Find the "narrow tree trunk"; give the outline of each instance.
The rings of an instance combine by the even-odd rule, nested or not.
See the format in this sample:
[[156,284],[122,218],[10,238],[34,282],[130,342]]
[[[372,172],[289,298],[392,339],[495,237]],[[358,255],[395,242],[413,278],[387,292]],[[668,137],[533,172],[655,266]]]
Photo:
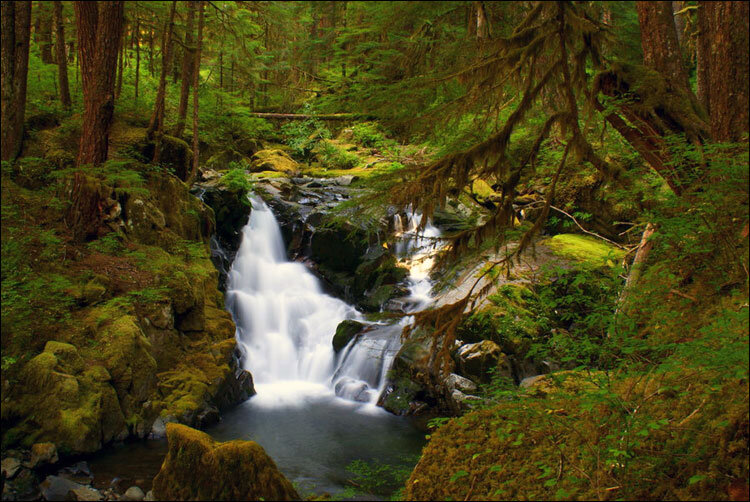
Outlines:
[[154,51],[154,30],[152,26],[149,33],[149,45],[148,66],[148,70],[152,78],[154,75],[153,55]]
[[137,103],[139,95],[138,93],[139,89],[140,63],[140,28],[139,21],[136,21],[135,31],[136,35],[135,45],[136,59],[135,75],[134,92],[134,98],[136,103]]
[[750,69],[748,32],[750,28],[750,7],[747,2],[722,1],[714,2],[700,1],[698,12],[699,39],[698,44],[698,82],[701,99],[709,113],[712,136],[715,141],[737,141],[748,132],[749,81],[748,76]]
[[181,91],[178,112],[178,119],[173,134],[177,137],[181,137],[184,131],[190,90],[191,81],[194,77],[192,69],[194,58],[195,60],[194,49],[192,51],[194,22],[196,2],[191,0],[188,4],[185,37],[185,46],[182,64],[182,74]]
[[651,238],[655,231],[655,227],[652,223],[648,223],[643,233],[625,284],[617,302],[615,313],[616,326],[620,325],[619,317],[626,312],[627,302],[628,298],[634,287],[638,282],[653,245]]
[[67,71],[67,63],[64,28],[62,16],[62,5],[61,1],[57,0],[54,3],[54,17],[56,29],[56,57],[58,68],[58,79],[60,86],[60,97],[63,108],[68,111],[71,107],[71,99]]
[[114,111],[114,96],[115,72],[111,71],[116,66],[124,14],[124,1],[94,2],[78,1],[74,3],[78,33],[84,108],[81,138],[77,161],[77,165],[98,165],[106,160],[108,149],[108,138]]
[[2,91],[0,102],[1,109],[0,116],[0,148],[2,160],[13,160],[18,156],[21,150],[23,134],[23,126],[25,109],[31,23],[31,1],[21,2],[3,1],[0,8],[1,18],[0,45],[1,49],[0,62],[0,87]]
[[55,63],[52,51],[52,11],[51,13],[49,2],[38,2],[37,23],[35,23],[35,35],[34,39],[40,48],[40,55],[43,63],[50,64]]
[[118,74],[115,95],[115,99],[119,98],[121,94],[122,87],[124,66],[125,52],[125,45],[124,41],[125,33],[123,28],[121,38],[120,36],[118,63]]
[[195,58],[193,69],[193,126],[192,147],[193,153],[192,164],[192,168],[187,180],[188,185],[191,185],[197,173],[199,162],[199,131],[198,116],[199,106],[198,91],[203,33],[204,23],[204,2],[200,1],[198,4],[199,13],[198,30],[196,45]]
[[223,89],[223,53],[221,50],[219,53],[219,85],[220,89]]
[[155,106],[150,121],[147,132],[148,138],[155,138],[155,145],[152,163],[158,164],[160,160],[162,137],[164,129],[164,118],[167,74],[171,67],[171,60],[172,52],[171,48],[176,6],[176,1],[173,0],[170,11],[169,19],[166,25],[162,43],[162,65]]

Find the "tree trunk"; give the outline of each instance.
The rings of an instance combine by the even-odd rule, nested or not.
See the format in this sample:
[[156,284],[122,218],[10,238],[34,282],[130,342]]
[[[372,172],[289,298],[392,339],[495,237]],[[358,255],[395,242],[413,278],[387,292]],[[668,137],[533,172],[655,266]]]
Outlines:
[[136,104],[139,96],[138,92],[139,88],[140,62],[140,28],[139,21],[136,21],[135,31],[136,35],[135,45],[136,59],[135,75],[134,92],[134,97]]
[[675,0],[671,2],[672,6],[673,16],[678,45],[679,45],[681,49],[684,47],[684,35],[686,23],[685,20],[686,13],[678,14],[684,7],[686,2],[679,0]]
[[71,99],[67,71],[67,62],[65,41],[64,28],[62,16],[62,5],[61,1],[57,0],[54,3],[54,17],[56,29],[56,57],[58,68],[58,79],[60,87],[60,98],[64,109],[69,110],[71,107]]
[[193,67],[193,126],[192,147],[193,153],[192,164],[192,168],[187,180],[188,185],[191,185],[197,173],[199,162],[199,145],[198,116],[199,106],[198,91],[203,33],[204,23],[204,1],[198,2],[199,15],[198,30],[196,45],[195,60]]
[[717,141],[737,141],[748,132],[749,83],[748,78],[750,67],[748,43],[749,19],[750,8],[746,2],[723,1],[713,2],[699,1],[698,18],[699,35],[698,46],[698,85],[700,98],[709,114],[713,139]]
[[118,99],[121,93],[122,87],[125,55],[124,40],[125,34],[123,29],[120,39],[119,48],[118,64],[116,89],[115,94],[115,99]]
[[221,50],[219,53],[219,85],[220,89],[223,89],[223,53]]
[[[108,152],[108,139],[114,111],[115,74],[112,70],[117,62],[124,17],[124,1],[108,1],[98,2],[76,1],[74,6],[78,36],[79,56],[83,94],[84,110],[81,137],[76,165],[99,165],[106,160]],[[71,205],[66,215],[66,220],[71,229],[75,240],[82,241],[99,233],[108,204],[107,194],[99,181],[78,170],[73,181]]]
[[152,78],[154,75],[153,55],[154,51],[154,30],[152,26],[149,32],[149,45],[148,66],[148,70]]
[[35,35],[34,39],[40,48],[40,55],[43,63],[50,64],[55,63],[52,51],[52,12],[50,8],[49,2],[38,2],[37,17],[37,21],[35,24]]
[[108,149],[108,138],[114,111],[114,94],[115,74],[112,70],[116,65],[123,20],[124,1],[94,2],[78,1],[74,4],[78,34],[84,109],[81,137],[77,161],[77,165],[98,165],[106,160]]
[[662,73],[672,85],[678,86],[685,91],[691,92],[687,73],[682,62],[681,52],[677,36],[672,6],[672,2],[666,1],[637,1],[636,5],[641,33],[641,40],[644,62],[646,66]]
[[154,164],[158,164],[160,160],[162,138],[164,127],[164,118],[167,74],[171,67],[171,59],[172,53],[171,49],[172,41],[172,36],[176,6],[176,1],[173,0],[170,11],[169,19],[165,27],[165,31],[162,41],[162,65],[160,76],[159,85],[154,110],[151,117],[147,132],[148,138],[155,138],[155,142],[154,155],[152,161]]
[[1,135],[0,148],[2,160],[13,160],[18,156],[21,150],[23,135],[23,126],[25,109],[31,23],[31,2],[22,2],[2,1],[1,6],[1,24],[0,43],[1,49],[0,62],[1,114],[0,123]]
[[194,50],[192,51],[194,22],[196,4],[195,0],[188,3],[188,8],[185,33],[185,48],[183,52],[182,68],[181,72],[182,76],[180,100],[178,111],[178,119],[174,130],[173,135],[177,137],[181,137],[184,131],[190,90],[191,80],[194,78],[192,68],[195,57]]

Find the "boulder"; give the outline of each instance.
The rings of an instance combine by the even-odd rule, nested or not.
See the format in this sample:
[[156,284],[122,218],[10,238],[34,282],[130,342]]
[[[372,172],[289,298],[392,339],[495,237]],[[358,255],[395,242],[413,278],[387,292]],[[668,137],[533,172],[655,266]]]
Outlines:
[[458,390],[462,392],[472,392],[476,390],[477,386],[474,382],[467,378],[461,376],[454,373],[451,373],[446,380],[446,384],[450,389],[454,390]]
[[32,445],[31,452],[31,460],[25,465],[29,468],[35,468],[42,467],[48,464],[52,464],[57,463],[58,459],[57,449],[54,443],[36,443]]
[[250,172],[275,171],[287,174],[296,174],[299,170],[299,164],[288,155],[287,153],[280,149],[267,149],[256,152],[252,157],[252,161],[250,165]]
[[70,500],[69,492],[85,488],[83,485],[67,479],[63,477],[50,475],[38,486],[44,499],[49,501],[60,500]]
[[502,351],[499,345],[489,340],[484,340],[480,342],[462,345],[456,352],[455,359],[460,373],[466,376],[485,382],[489,381],[492,372],[497,375],[513,378],[512,368],[509,359]]
[[291,484],[278,469],[273,461],[256,442],[238,440],[221,443],[214,440],[206,434],[182,425],[167,424],[168,451],[160,470],[153,482],[154,499],[164,500],[300,500],[299,496]]
[[121,500],[134,501],[139,501],[144,500],[146,495],[140,487],[136,486],[132,486],[126,490]]
[[79,487],[71,489],[68,493],[66,500],[85,501],[99,501],[104,499],[104,496],[97,490],[90,487],[84,486]]
[[11,479],[14,477],[21,467],[21,461],[17,459],[12,457],[7,458],[3,459],[0,465],[0,470],[4,479]]
[[355,336],[363,331],[365,325],[359,322],[351,320],[344,320],[338,325],[332,341],[332,344],[335,352],[338,352],[346,346],[351,340]]

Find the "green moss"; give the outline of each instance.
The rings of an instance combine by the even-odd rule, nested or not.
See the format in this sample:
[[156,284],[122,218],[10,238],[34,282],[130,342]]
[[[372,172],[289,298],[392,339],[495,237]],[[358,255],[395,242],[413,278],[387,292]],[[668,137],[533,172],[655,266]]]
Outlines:
[[154,479],[153,490],[156,498],[163,500],[299,500],[299,496],[290,483],[278,470],[274,462],[257,443],[250,441],[232,441],[224,443],[215,442],[206,434],[182,425],[168,423],[167,428],[168,452],[160,471]]
[[599,267],[605,265],[612,267],[625,255],[624,251],[595,238],[587,236],[575,234],[559,234],[551,238],[543,240],[542,243],[548,247],[557,255],[580,262],[585,265],[592,267]]
[[453,420],[435,432],[406,485],[406,500],[463,500],[469,498],[481,500],[584,500],[608,498],[631,500],[724,500],[728,498],[728,488],[736,480],[746,482],[748,469],[748,429],[746,381],[727,378],[718,386],[703,378],[686,379],[681,373],[642,375],[616,380],[595,375],[581,377],[582,385],[569,385],[573,378],[554,385],[557,389],[541,398],[521,397]]

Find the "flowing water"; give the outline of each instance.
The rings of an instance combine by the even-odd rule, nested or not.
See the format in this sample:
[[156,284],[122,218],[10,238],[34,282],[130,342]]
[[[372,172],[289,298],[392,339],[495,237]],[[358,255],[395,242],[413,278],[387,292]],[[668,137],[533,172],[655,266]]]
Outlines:
[[[236,322],[238,344],[243,352],[242,365],[253,374],[257,394],[225,416],[222,422],[207,431],[218,440],[253,439],[263,446],[287,476],[303,490],[337,492],[343,489],[351,475],[345,468],[355,459],[395,465],[414,462],[424,441],[421,433],[406,419],[393,416],[375,405],[387,382],[386,374],[400,346],[400,334],[409,317],[395,323],[370,323],[352,306],[324,293],[316,277],[303,264],[287,260],[279,226],[274,215],[260,198],[252,198],[253,211],[242,233],[242,241],[228,276],[227,307]],[[425,240],[439,235],[430,225],[424,235],[416,236],[416,217],[410,217],[403,232],[405,236],[397,250],[411,270],[408,287],[411,294],[402,301],[407,312],[429,304],[431,284],[428,277],[431,259],[422,248]],[[347,318],[368,324],[365,333],[353,339],[337,356],[332,347],[332,338],[339,323]]]
[[[257,394],[224,415],[222,421],[205,431],[218,440],[244,439],[258,441],[303,495],[326,492],[350,498],[352,493],[342,494],[353,475],[347,468],[355,461],[410,470],[416,462],[425,438],[409,419],[394,416],[375,405],[387,382],[386,374],[400,346],[400,334],[409,317],[388,324],[368,322],[354,307],[324,293],[316,277],[302,264],[287,259],[278,223],[269,208],[258,198],[252,198],[253,210],[249,221],[243,230],[241,244],[228,275],[226,300],[236,324],[238,345],[243,353],[242,365],[253,374]],[[429,273],[432,263],[430,250],[440,232],[429,224],[423,233],[417,233],[418,214],[403,218],[395,216],[393,225],[400,238],[395,251],[410,270],[408,282],[409,295],[400,300],[402,310],[410,313],[431,303]],[[162,440],[128,445],[105,452],[91,461],[97,486],[105,488],[114,474],[125,478],[125,487],[139,481],[147,490],[158,469],[167,444]],[[368,325],[365,332],[354,339],[336,355],[332,347],[332,338],[338,324],[345,319],[356,320]],[[384,482],[374,494],[381,497],[404,485],[379,479]]]

